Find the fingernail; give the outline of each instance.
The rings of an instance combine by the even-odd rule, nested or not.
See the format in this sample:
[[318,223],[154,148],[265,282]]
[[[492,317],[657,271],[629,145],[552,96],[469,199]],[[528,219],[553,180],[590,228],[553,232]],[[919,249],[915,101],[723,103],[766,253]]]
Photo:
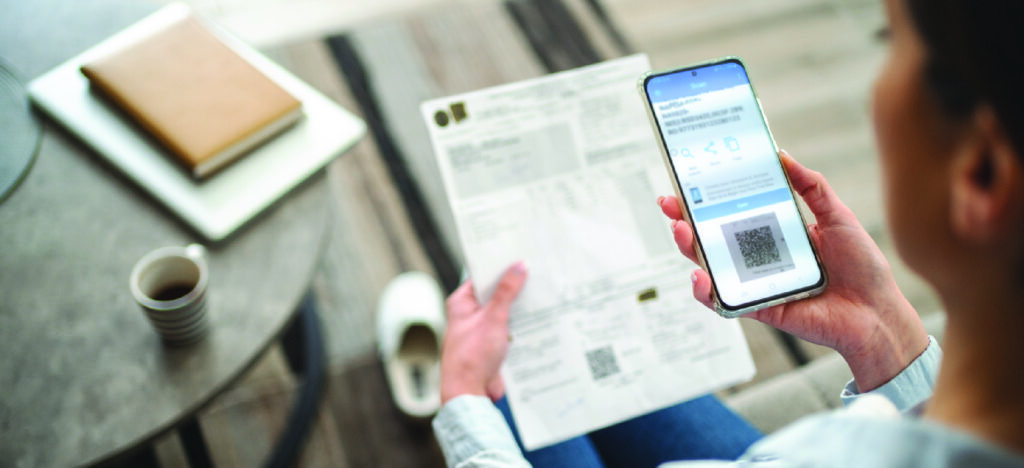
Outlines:
[[697,275],[697,271],[695,270],[691,272],[690,277],[692,283],[694,284],[696,283],[698,278]]
[[657,204],[660,206],[665,197],[663,196],[658,196],[657,199]]
[[517,261],[512,267],[513,272],[519,275],[525,275],[527,272],[527,267],[524,261]]
[[678,225],[681,222],[678,220],[673,220],[671,224],[671,228],[674,232],[677,229]]

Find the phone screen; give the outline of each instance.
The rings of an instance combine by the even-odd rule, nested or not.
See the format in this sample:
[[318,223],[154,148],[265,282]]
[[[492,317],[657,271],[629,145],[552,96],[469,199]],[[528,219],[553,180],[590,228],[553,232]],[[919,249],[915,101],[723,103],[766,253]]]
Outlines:
[[824,280],[771,136],[745,69],[738,60],[728,59],[722,62],[650,76],[644,83],[645,94],[653,111],[672,170],[680,189],[720,302],[724,308],[735,310],[818,287]]

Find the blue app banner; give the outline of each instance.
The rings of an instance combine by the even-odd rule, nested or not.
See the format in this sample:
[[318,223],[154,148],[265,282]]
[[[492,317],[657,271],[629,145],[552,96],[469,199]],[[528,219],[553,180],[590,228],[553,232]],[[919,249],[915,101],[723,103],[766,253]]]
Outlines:
[[744,212],[787,201],[792,201],[792,196],[788,187],[770,191],[697,209],[692,210],[693,220],[697,222],[709,221],[714,219]]
[[659,76],[649,79],[646,84],[648,95],[653,103],[659,103],[698,95],[742,85],[749,85],[749,79],[743,67],[734,62],[727,62],[678,73]]

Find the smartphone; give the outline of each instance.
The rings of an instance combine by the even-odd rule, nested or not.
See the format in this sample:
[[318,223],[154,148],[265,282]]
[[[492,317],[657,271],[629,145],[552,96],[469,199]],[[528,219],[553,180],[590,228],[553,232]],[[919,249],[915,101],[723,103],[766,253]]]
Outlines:
[[811,241],[762,109],[743,63],[736,57],[727,57],[668,71],[649,72],[641,77],[638,84],[654,131],[661,144],[662,154],[686,219],[694,229],[696,251],[700,264],[712,277],[712,296],[716,312],[727,317],[734,317],[771,306],[820,294],[826,287],[827,279],[817,251]]

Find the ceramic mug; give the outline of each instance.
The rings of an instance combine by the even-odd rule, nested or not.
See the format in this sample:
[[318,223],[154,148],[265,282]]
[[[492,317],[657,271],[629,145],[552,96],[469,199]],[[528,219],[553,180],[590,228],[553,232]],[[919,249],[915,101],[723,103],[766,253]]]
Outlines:
[[135,265],[130,276],[130,289],[135,300],[140,306],[157,332],[166,343],[174,345],[192,344],[205,336],[209,328],[206,311],[206,296],[209,277],[206,249],[197,243],[184,247],[175,246],[159,248],[143,256]]

